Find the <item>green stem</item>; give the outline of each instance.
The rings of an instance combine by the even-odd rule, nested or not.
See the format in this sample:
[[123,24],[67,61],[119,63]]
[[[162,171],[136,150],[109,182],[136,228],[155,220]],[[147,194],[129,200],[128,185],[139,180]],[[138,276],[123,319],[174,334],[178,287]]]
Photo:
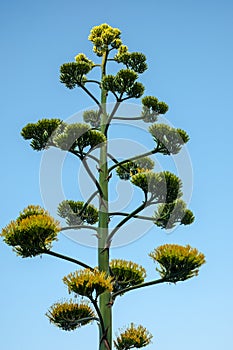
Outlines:
[[86,80],[86,83],[95,83],[99,85],[100,85],[100,82],[96,80],[92,80],[94,79],[90,80]]
[[[132,217],[139,219],[151,221],[155,221],[155,218],[151,217],[144,216],[140,215],[135,215]],[[109,216],[109,217],[114,216],[126,216],[126,218],[129,214],[130,213],[118,212],[113,212],[111,213],[110,211]]]
[[42,253],[45,254],[50,255],[61,259],[66,260],[73,263],[77,264],[83,267],[91,270],[92,272],[94,269],[92,267],[80,261],[70,257],[55,252],[50,250],[46,250]]
[[121,100],[117,99],[117,102],[115,104],[110,116],[109,117],[106,123],[105,131],[104,134],[106,135],[108,131],[108,129],[113,118],[119,107],[121,103]]
[[165,283],[163,282],[168,282],[165,278],[161,278],[161,279],[151,281],[140,284],[134,286],[128,287],[117,292],[112,294],[112,299],[114,300],[117,296],[133,290],[145,287],[151,286],[156,284]]
[[128,287],[117,292],[112,294],[112,302],[114,302],[115,298],[119,295],[124,294],[127,292],[137,289],[146,287],[158,284],[164,283],[175,283],[179,281],[182,281],[182,279],[178,280],[175,282],[174,282],[174,278],[180,276],[180,272],[176,273],[174,273],[159,279],[150,281],[149,282],[145,282],[134,286]]
[[90,152],[85,153],[87,152],[83,152],[84,153],[82,153],[84,157],[85,155],[85,157],[93,159],[98,165],[99,163],[99,159],[96,157],[90,154]]
[[119,117],[113,117],[114,120],[142,120],[145,118],[141,117],[121,117],[117,116]]
[[74,229],[89,229],[93,230],[98,231],[98,229],[99,228],[88,225],[73,225],[75,226],[71,226],[63,227],[59,230],[62,231]]
[[95,317],[86,317],[78,320],[79,323],[87,321],[95,321],[99,322],[99,318]]
[[99,318],[100,328],[99,328],[102,335],[102,337],[100,339],[100,349],[103,343],[104,347],[104,349],[111,350],[111,348],[109,342],[107,338],[108,329],[105,329],[105,326],[101,311],[100,310],[98,306],[98,304],[96,300],[92,298],[90,298],[91,301],[94,307]]
[[[107,154],[110,159],[116,164],[117,167],[119,163],[119,162],[115,157],[108,152]],[[121,168],[127,172],[129,172],[129,170],[123,166],[121,165],[119,165]]]
[[142,154],[126,159],[115,164],[110,167],[108,171],[110,172],[108,173],[111,173],[113,169],[117,168],[116,167],[131,161],[134,161],[141,158],[154,154],[158,152],[159,152],[158,148],[156,148],[152,150]]
[[92,98],[91,99],[95,100],[94,101],[99,107],[101,110],[101,105],[100,103],[90,91],[83,85],[79,85],[87,94],[88,95]]
[[[101,145],[100,150],[100,161],[99,184],[101,189],[99,207],[99,228],[98,251],[98,266],[100,271],[104,271],[109,276],[109,249],[106,249],[103,253],[103,248],[105,245],[108,235],[108,225],[109,221],[108,210],[108,183],[107,179],[108,175],[107,142],[106,142]],[[99,350],[112,349],[112,315],[111,308],[108,306],[111,296],[109,292],[105,292],[99,296],[99,308],[100,312],[103,322],[104,327],[101,327],[99,338],[100,343]],[[102,133],[105,133],[105,130],[107,122],[107,113],[106,108],[107,96],[107,92],[102,87],[101,92],[101,122],[100,129]],[[102,63],[101,67],[102,75],[102,79],[106,74],[106,66],[108,55],[108,50],[102,55]],[[107,139],[107,132],[106,137]]]

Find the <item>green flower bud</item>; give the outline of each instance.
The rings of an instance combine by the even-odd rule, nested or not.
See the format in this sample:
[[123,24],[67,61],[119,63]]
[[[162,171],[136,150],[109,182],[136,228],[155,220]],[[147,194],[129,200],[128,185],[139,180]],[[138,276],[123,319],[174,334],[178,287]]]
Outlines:
[[143,107],[142,110],[141,117],[143,118],[144,122],[153,122],[157,121],[159,113],[160,114],[164,114],[166,113],[168,109],[168,105],[167,104],[163,102],[159,102],[157,98],[152,96],[145,96],[142,100]]
[[185,202],[180,199],[177,199],[177,200],[171,203],[162,204],[158,206],[158,208],[154,215],[155,220],[154,222],[157,226],[162,228],[169,229],[173,228],[177,223],[182,224],[186,224],[186,225],[190,224],[194,221],[194,217],[193,213],[189,210],[186,209],[186,205]]
[[98,210],[91,204],[87,205],[84,210],[84,202],[78,201],[68,200],[64,200],[59,204],[58,209],[58,215],[61,217],[66,219],[67,224],[71,226],[74,225],[80,225],[85,222],[85,223],[93,225],[94,224],[99,221],[98,220]]
[[147,68],[146,60],[146,56],[144,54],[137,52],[130,53],[128,52],[121,52],[123,53],[118,52],[118,54],[113,58],[119,63],[123,63],[128,69],[132,69],[134,71],[138,73],[143,73]]
[[55,137],[54,136],[54,141],[55,145],[63,150],[73,151],[76,150],[78,151],[81,157],[83,152],[85,147],[89,146],[92,148],[98,147],[102,143],[106,141],[105,135],[98,131],[90,130],[89,125],[81,123],[75,123],[73,124],[67,124],[63,130],[58,130]]
[[91,126],[95,128],[99,128],[100,126],[100,113],[98,111],[92,110],[87,110],[89,111],[84,111],[83,114],[83,118],[85,122],[90,123]]
[[[86,80],[85,74],[89,73],[90,71],[93,67],[93,65],[92,61],[80,60],[76,62],[66,63],[61,66],[60,69],[60,81],[65,84],[67,88],[72,89],[77,85],[77,86],[84,85]],[[77,57],[80,55],[76,56]]]
[[53,137],[58,127],[62,128],[63,126],[62,121],[59,119],[43,119],[41,120],[40,120],[36,123],[30,123],[28,124],[22,129],[21,134],[24,139],[28,140],[32,139],[31,143],[30,144],[33,149],[38,151],[49,148],[50,146],[54,146]]
[[157,145],[157,151],[165,155],[176,154],[179,152],[184,143],[188,141],[189,137],[185,131],[180,129],[176,129],[169,126],[165,124],[154,124],[149,127],[149,131],[152,135]]
[[131,176],[131,182],[135,185],[139,187],[146,193],[150,193],[153,200],[157,201],[157,203],[171,203],[182,196],[181,188],[182,186],[181,180],[175,175],[167,171],[156,173],[150,171],[146,173],[141,173]]
[[168,105],[164,102],[158,102],[157,107],[157,112],[160,114],[165,114],[168,110],[169,109]]
[[195,218],[191,210],[187,209],[188,210],[185,210],[184,214],[181,220],[181,224],[185,225],[189,225],[189,224],[193,223]]

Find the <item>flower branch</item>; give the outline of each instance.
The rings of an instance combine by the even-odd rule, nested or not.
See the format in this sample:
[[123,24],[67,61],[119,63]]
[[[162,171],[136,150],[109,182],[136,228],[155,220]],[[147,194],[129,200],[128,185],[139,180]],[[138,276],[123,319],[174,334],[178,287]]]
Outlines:
[[112,297],[113,301],[115,300],[117,296],[127,292],[141,288],[150,286],[163,283],[168,282],[168,280],[164,278],[159,279],[155,280],[154,280],[140,284],[123,289],[112,294]]
[[159,150],[156,146],[156,148],[152,150],[142,154],[126,159],[117,163],[113,165],[109,168],[109,173],[118,166],[120,166],[128,162],[137,160],[141,158],[143,158],[150,155],[155,154],[159,152]]
[[85,268],[87,268],[91,270],[92,272],[94,269],[92,267],[80,261],[70,257],[64,255],[53,251],[51,250],[44,250],[43,253],[44,254],[50,255],[58,258],[61,259],[77,264]]
[[147,198],[147,193],[145,192],[144,191],[145,199],[141,205],[139,206],[133,211],[129,214],[121,221],[117,224],[117,225],[108,236],[104,250],[108,248],[111,244],[111,242],[114,236],[121,227],[128,221],[141,211],[148,205]]
[[[152,221],[156,220],[152,217],[145,216],[139,215],[135,215],[132,217],[139,219],[151,221]],[[116,216],[126,216],[126,218],[129,214],[130,213],[118,212],[110,212],[109,215],[109,217]],[[154,204],[158,204],[155,202],[150,202],[150,205]]]

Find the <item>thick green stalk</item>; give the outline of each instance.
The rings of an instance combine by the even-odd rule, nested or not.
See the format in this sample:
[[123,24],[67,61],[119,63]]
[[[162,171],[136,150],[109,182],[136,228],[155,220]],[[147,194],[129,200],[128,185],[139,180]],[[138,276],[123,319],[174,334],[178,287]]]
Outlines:
[[[99,182],[102,192],[102,196],[100,196],[99,211],[99,225],[98,266],[101,271],[105,271],[108,276],[109,272],[109,249],[102,250],[105,246],[107,240],[108,234],[108,224],[109,220],[108,211],[108,175],[107,152],[107,142],[101,146],[100,151],[100,163]],[[109,307],[110,293],[106,292],[100,296],[99,303],[99,307],[102,317],[105,330],[104,335],[102,329],[100,332],[100,343],[99,350],[108,350],[112,349],[112,316],[111,307]],[[107,100],[107,93],[102,87],[101,96],[101,103],[102,107],[101,120],[101,131],[104,133],[107,120],[106,104]],[[107,57],[108,53],[106,51],[102,58],[102,63],[101,67],[102,71],[102,78],[106,73],[106,69]]]

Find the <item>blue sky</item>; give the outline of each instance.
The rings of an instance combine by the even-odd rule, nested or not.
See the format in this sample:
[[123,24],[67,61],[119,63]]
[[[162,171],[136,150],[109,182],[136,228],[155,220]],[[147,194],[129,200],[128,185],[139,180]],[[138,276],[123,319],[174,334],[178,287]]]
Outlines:
[[[91,43],[86,39],[92,26],[106,22],[122,30],[122,39],[131,51],[141,51],[147,55],[149,70],[140,78],[146,87],[146,94],[154,95],[168,103],[170,107],[167,117],[174,126],[184,128],[192,137],[188,146],[193,168],[193,193],[190,205],[196,216],[195,224],[187,227],[180,227],[171,234],[155,228],[134,243],[113,250],[112,257],[135,260],[147,268],[149,277],[154,277],[154,267],[147,255],[154,247],[166,243],[190,244],[206,254],[207,264],[201,269],[199,277],[176,285],[165,285],[130,293],[117,301],[114,310],[114,320],[115,330],[132,322],[144,324],[154,335],[154,343],[146,348],[165,350],[169,348],[184,350],[232,348],[233,304],[232,300],[233,286],[232,270],[233,266],[232,247],[233,242],[231,221],[232,213],[232,147],[233,47],[232,43],[233,31],[233,5],[231,1],[151,1],[93,1],[84,2],[67,0],[33,2],[24,0],[0,2],[1,50],[1,81],[0,85],[1,107],[1,158],[2,168],[1,173],[0,224],[2,228],[29,204],[42,204],[39,181],[41,154],[34,152],[20,136],[20,129],[29,122],[34,122],[41,118],[67,118],[92,104],[78,89],[71,91],[59,83],[59,68],[62,63],[72,61],[76,53],[83,52],[93,58]],[[0,309],[1,346],[6,349],[42,350],[71,348],[96,349],[97,330],[94,325],[84,327],[75,332],[65,333],[50,325],[44,315],[48,307],[54,302],[69,295],[61,281],[64,275],[75,269],[71,264],[48,257],[24,259],[15,256],[5,244],[0,243],[1,259],[1,290]],[[96,265],[96,254],[93,248],[82,246],[62,235],[55,247],[57,251],[79,257],[92,265]],[[72,193],[71,185],[67,184],[67,192]],[[74,162],[67,160],[67,167]]]

